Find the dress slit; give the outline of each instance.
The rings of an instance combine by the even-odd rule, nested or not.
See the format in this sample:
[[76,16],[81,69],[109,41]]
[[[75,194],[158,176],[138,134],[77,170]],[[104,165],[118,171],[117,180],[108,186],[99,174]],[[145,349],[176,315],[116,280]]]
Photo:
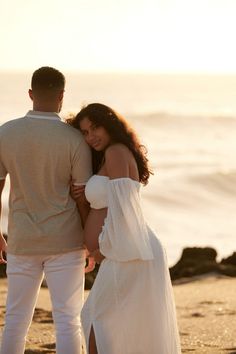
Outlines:
[[94,338],[94,342],[93,346],[94,345],[93,349],[94,349],[97,351],[94,353],[99,354],[97,346],[96,337],[94,328],[93,324],[91,324],[89,333],[88,346],[88,353],[91,354],[91,336],[95,337]]

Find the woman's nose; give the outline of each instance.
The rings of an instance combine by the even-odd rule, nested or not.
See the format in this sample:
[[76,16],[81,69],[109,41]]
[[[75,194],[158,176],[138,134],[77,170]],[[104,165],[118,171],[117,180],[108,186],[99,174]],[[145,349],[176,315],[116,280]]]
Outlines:
[[89,141],[93,140],[94,138],[94,133],[93,132],[89,132],[87,137]]

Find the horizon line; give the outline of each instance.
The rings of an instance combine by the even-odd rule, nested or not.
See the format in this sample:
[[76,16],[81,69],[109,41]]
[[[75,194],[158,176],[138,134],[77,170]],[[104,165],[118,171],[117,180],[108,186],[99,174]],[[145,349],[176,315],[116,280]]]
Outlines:
[[[209,71],[211,72],[205,71],[164,71],[152,70],[154,71],[146,70],[92,70],[84,69],[86,70],[80,69],[65,69],[63,70],[58,67],[54,67],[59,70],[68,74],[93,75],[110,75],[108,74],[116,75],[120,75],[124,74],[129,75],[142,75],[177,76],[236,76],[236,71],[231,72],[225,71],[227,72],[219,71]],[[8,74],[31,73],[40,68],[40,66],[34,69],[30,68],[29,69],[23,68],[0,68],[0,74]],[[50,66],[52,65],[47,65]]]

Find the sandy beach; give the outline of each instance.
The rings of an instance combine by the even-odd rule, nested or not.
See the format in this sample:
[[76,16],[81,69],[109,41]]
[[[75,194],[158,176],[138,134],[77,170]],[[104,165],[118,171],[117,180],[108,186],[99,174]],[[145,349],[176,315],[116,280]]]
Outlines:
[[[183,353],[205,354],[236,354],[236,340],[235,336],[236,322],[236,298],[235,294],[236,286],[236,278],[232,278],[211,274],[203,276],[189,279],[183,279],[179,280],[174,283],[174,292],[176,301],[177,313]],[[25,354],[55,353],[55,341],[51,313],[51,307],[49,294],[47,288],[41,288],[40,294],[37,305],[33,321],[28,336]],[[0,279],[0,327],[2,331],[4,320],[5,301],[7,289],[7,279]],[[148,354],[158,354],[156,353],[145,353]]]

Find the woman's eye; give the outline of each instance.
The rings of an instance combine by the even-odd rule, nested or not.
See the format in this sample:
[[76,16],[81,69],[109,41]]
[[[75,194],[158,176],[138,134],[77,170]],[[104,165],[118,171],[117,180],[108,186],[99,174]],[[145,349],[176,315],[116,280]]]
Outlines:
[[98,128],[96,125],[92,125],[94,126],[91,126],[91,130],[94,131]]

